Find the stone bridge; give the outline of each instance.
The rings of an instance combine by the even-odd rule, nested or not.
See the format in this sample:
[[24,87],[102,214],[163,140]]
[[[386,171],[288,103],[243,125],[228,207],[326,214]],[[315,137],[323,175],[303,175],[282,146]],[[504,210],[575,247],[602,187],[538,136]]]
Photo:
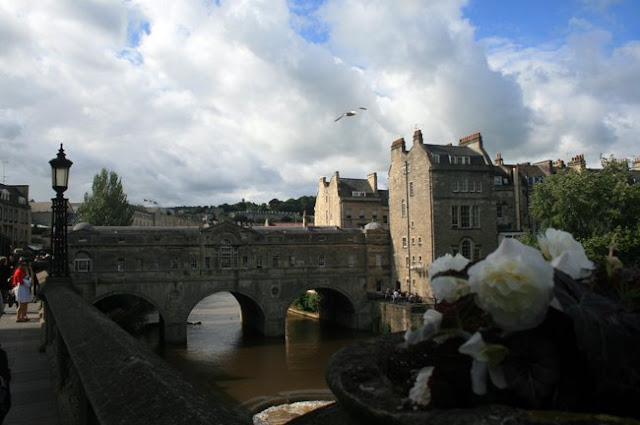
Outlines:
[[164,339],[168,343],[186,344],[186,322],[192,310],[201,300],[215,293],[225,291],[233,294],[241,307],[243,328],[256,331],[268,336],[284,336],[287,310],[293,301],[311,288],[321,294],[320,319],[331,321],[350,328],[368,330],[372,322],[372,307],[367,295],[390,286],[390,260],[388,231],[375,227],[367,229],[346,229],[331,227],[242,227],[228,222],[205,228],[191,227],[96,227],[81,222],[68,233],[70,269],[73,285],[90,304],[118,294],[136,295],[154,305],[160,316]]

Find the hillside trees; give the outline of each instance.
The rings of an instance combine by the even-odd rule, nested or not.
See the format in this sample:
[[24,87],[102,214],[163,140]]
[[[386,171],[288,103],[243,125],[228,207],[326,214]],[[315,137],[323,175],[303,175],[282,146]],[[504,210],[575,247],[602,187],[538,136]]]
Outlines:
[[576,239],[580,240],[594,257],[604,256],[611,245],[619,252],[630,259],[640,251],[640,184],[632,184],[632,176],[626,161],[611,157],[602,160],[603,170],[579,172],[571,169],[550,176],[535,186],[531,201],[531,215],[540,222],[542,228],[554,227],[572,233]]
[[134,211],[128,202],[121,180],[116,172],[112,171],[108,172],[104,167],[100,172],[94,176],[91,194],[85,193],[84,198],[84,202],[78,209],[79,220],[91,223],[96,226],[125,226],[130,225],[133,219]]

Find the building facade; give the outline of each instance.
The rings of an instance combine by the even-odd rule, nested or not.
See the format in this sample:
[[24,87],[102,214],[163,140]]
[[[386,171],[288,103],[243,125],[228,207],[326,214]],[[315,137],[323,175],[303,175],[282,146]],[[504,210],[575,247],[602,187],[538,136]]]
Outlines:
[[0,184],[0,251],[1,255],[9,255],[12,249],[17,248],[22,248],[31,243],[31,210],[29,202],[29,186],[25,185],[8,185]]
[[389,203],[391,246],[394,267],[393,278],[398,289],[429,297],[431,292],[427,276],[428,266],[437,258],[447,253],[460,253],[471,260],[479,260],[497,247],[496,207],[492,184],[494,167],[482,145],[482,136],[478,133],[460,140],[458,146],[425,144],[420,130],[415,130],[412,147],[408,151],[404,139],[395,140],[391,147],[391,162],[389,172]]
[[319,180],[315,208],[315,226],[334,226],[344,228],[363,228],[369,223],[378,223],[383,228],[388,228],[389,215],[388,198],[388,190],[378,190],[377,173],[368,174],[367,179],[342,178],[336,171],[328,183],[324,176]]

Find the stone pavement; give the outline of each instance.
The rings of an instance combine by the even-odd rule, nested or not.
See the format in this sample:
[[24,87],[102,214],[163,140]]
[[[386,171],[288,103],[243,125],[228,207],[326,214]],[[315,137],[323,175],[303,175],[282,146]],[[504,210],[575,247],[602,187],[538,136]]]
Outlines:
[[40,351],[42,340],[40,303],[29,303],[28,314],[30,322],[16,323],[16,306],[9,308],[5,303],[5,313],[0,319],[0,346],[6,351],[12,376],[11,384],[12,406],[2,425],[55,425],[59,424],[47,355]]

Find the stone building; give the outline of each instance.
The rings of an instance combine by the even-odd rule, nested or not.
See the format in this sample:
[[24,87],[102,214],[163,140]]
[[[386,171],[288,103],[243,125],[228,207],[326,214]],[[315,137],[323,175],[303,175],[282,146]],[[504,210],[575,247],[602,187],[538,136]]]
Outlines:
[[415,130],[412,147],[408,151],[404,139],[395,140],[391,147],[391,162],[389,172],[389,203],[390,227],[395,285],[401,290],[429,297],[431,292],[427,277],[428,266],[437,258],[447,253],[459,253],[472,260],[480,259],[497,248],[496,204],[493,189],[494,166],[483,147],[482,136],[478,133],[461,139],[457,146],[425,144],[420,130]]
[[21,248],[26,246],[31,243],[31,210],[29,202],[29,185],[10,185],[0,184],[0,254],[5,256],[9,254],[12,248]]
[[328,183],[324,176],[319,180],[315,208],[315,226],[334,226],[344,228],[363,228],[368,223],[379,223],[382,228],[388,228],[388,216],[389,212],[388,203],[388,190],[382,190],[378,188],[377,173],[368,174],[367,179],[342,178],[336,171]]

